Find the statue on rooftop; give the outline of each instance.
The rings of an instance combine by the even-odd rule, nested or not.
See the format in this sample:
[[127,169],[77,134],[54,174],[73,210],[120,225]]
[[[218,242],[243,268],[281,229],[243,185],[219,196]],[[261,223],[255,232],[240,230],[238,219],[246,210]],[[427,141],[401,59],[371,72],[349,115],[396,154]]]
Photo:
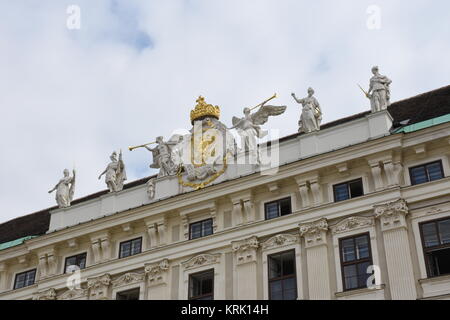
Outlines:
[[122,159],[122,154],[121,150],[119,154],[119,158],[117,161],[117,154],[114,150],[110,157],[111,161],[103,172],[98,176],[99,181],[105,173],[105,182],[108,187],[110,192],[115,192],[123,190],[124,181],[128,178],[126,176],[125,165]]
[[56,196],[55,198],[59,208],[64,208],[69,207],[73,198],[75,186],[75,176],[76,178],[75,170],[73,170],[73,175],[71,178],[68,168],[63,171],[64,177],[56,184],[54,188],[47,192],[51,193],[56,190]]
[[178,169],[178,165],[174,158],[173,149],[176,145],[180,143],[182,139],[182,135],[173,135],[169,141],[165,142],[162,136],[156,138],[157,147],[151,148],[146,145],[143,146],[153,154],[153,163],[149,166],[152,168],[159,168],[158,178],[175,175]]
[[[249,108],[243,108],[244,118],[232,117],[233,128],[236,128],[241,138],[241,149],[245,151],[249,151],[253,156],[257,155],[257,138],[262,138],[266,136],[268,132],[261,129],[260,125],[266,124],[270,116],[277,116],[283,114],[287,107],[285,106],[278,106],[266,105],[267,102],[277,97],[276,94],[274,96],[255,107],[251,109]],[[261,108],[258,111],[252,114],[251,111],[259,107]]]
[[150,200],[154,199],[155,193],[155,183],[154,179],[150,179],[146,184],[147,188],[147,193],[148,197]]
[[294,93],[291,94],[295,101],[303,106],[300,120],[299,121],[299,132],[303,132],[308,133],[320,130],[320,126],[322,118],[322,113],[319,102],[317,100],[314,96],[314,91],[312,88],[308,88],[308,97],[302,99],[298,99]]
[[369,91],[365,93],[367,98],[369,98],[371,102],[371,108],[372,112],[376,112],[386,110],[390,103],[390,87],[389,87],[392,82],[388,77],[379,74],[379,69],[377,65],[372,68],[372,72],[374,75],[370,80],[370,84]]

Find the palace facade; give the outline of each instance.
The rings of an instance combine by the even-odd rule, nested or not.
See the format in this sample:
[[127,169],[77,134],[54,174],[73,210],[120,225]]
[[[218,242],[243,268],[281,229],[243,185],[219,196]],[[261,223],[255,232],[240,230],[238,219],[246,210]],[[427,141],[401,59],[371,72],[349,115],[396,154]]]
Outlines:
[[[264,174],[254,165],[229,165],[215,181],[205,186],[194,188],[182,183],[180,176],[149,177],[126,184],[121,192],[104,191],[73,201],[68,208],[54,207],[0,224],[0,299],[74,300],[117,299],[336,299],[450,299],[450,86],[390,104],[387,110],[365,112],[322,125],[319,131],[293,134],[279,139],[279,166],[275,173]],[[149,193],[149,179],[154,182]]]

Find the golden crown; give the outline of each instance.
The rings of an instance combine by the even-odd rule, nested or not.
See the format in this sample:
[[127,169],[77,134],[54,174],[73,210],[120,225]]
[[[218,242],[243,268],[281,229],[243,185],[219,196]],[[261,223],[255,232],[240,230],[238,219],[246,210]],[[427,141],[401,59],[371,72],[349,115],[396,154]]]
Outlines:
[[220,115],[220,110],[219,106],[214,106],[205,102],[205,98],[201,96],[198,96],[200,97],[196,100],[197,104],[193,110],[191,110],[190,114],[190,118],[192,123],[196,120],[208,116],[214,117],[218,119],[219,119]]

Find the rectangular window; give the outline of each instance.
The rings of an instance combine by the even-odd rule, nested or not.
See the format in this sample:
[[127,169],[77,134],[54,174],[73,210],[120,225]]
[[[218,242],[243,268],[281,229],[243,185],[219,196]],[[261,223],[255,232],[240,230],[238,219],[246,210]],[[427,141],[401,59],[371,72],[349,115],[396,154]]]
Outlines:
[[189,275],[189,300],[213,300],[214,294],[213,295],[214,289],[214,269],[194,274]]
[[363,288],[367,287],[367,281],[371,274],[367,272],[368,267],[372,264],[372,260],[369,234],[365,234],[342,239],[339,240],[342,274],[344,291]]
[[190,224],[190,231],[189,236],[190,234],[190,239],[194,239],[207,236],[213,234],[213,220],[211,219],[201,221]]
[[336,185],[333,186],[334,196],[335,203],[336,202],[342,201],[362,196],[364,196],[362,178],[348,182]]
[[296,269],[295,264],[295,250],[279,253],[268,256],[269,280],[268,278],[269,286],[269,300],[293,300],[297,299]]
[[414,185],[420,184],[437,180],[444,178],[443,168],[442,165],[442,161],[438,161],[410,168],[409,171],[410,172],[411,184]]
[[131,240],[120,243],[120,247],[119,258],[123,258],[141,253],[142,243],[142,238],[143,237]]
[[126,290],[128,291],[118,292],[116,295],[116,300],[139,300],[140,289],[138,288],[134,288],[136,289]]
[[18,289],[33,285],[35,281],[36,269],[35,269],[28,271],[17,274],[16,274],[15,278],[14,289]]
[[271,219],[290,214],[292,213],[291,202],[291,198],[289,197],[283,199],[267,203],[265,203],[265,219],[267,220]]
[[429,277],[433,277],[450,274],[450,218],[445,219],[422,223],[421,222],[420,227],[427,269],[427,273]]
[[74,256],[68,257],[65,259],[65,263],[64,272],[67,273],[71,273],[77,270],[85,269],[86,265],[86,259],[87,255],[86,253],[82,253]]

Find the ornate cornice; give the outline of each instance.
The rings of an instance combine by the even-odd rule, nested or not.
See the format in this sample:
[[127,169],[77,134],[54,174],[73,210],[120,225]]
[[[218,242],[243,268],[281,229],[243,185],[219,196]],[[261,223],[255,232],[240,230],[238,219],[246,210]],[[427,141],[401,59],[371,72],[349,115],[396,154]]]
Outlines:
[[282,247],[298,243],[300,239],[299,235],[287,234],[279,234],[270,238],[261,244],[262,249],[265,250],[269,250],[269,249]]
[[232,241],[232,251],[236,254],[237,260],[238,265],[250,262],[256,262],[256,252],[259,246],[259,242],[257,236],[253,236],[244,240],[236,241]]
[[141,273],[133,273],[129,272],[112,281],[113,288],[114,287],[118,287],[134,283],[142,282],[144,280],[145,274]]
[[374,206],[374,211],[376,218],[380,218],[382,230],[385,231],[397,228],[407,228],[405,216],[409,213],[409,209],[405,200],[400,198],[401,199],[384,204]]
[[300,235],[305,238],[307,248],[308,247],[319,245],[326,244],[327,239],[326,238],[326,233],[328,230],[328,224],[326,219],[322,217],[322,219],[308,223],[300,224]]
[[220,258],[221,254],[210,254],[204,253],[206,254],[200,254],[196,256],[193,257],[185,262],[182,263],[185,269],[190,269],[200,267],[207,265],[218,263]]
[[165,278],[166,274],[169,269],[169,261],[168,259],[164,259],[160,261],[155,263],[145,265],[145,273],[148,279],[148,282],[149,286],[156,285],[158,285],[166,282]]
[[56,290],[53,288],[51,288],[44,291],[36,293],[33,296],[33,300],[56,300]]
[[331,227],[332,233],[335,234],[344,233],[352,230],[366,227],[375,225],[374,224],[374,219],[371,217],[358,217],[355,216],[344,219],[335,225]]

